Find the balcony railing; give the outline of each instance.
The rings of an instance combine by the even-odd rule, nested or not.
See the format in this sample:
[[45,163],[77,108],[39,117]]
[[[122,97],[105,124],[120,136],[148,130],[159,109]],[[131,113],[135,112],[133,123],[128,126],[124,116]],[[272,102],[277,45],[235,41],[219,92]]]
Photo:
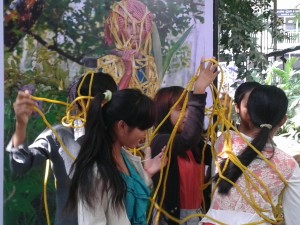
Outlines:
[[284,39],[282,41],[278,41],[275,46],[274,40],[273,40],[271,35],[268,31],[264,31],[253,36],[253,38],[260,47],[261,52],[265,53],[266,54],[275,50],[278,50],[287,48],[295,45],[299,45],[300,43],[300,31],[287,31],[286,30]]
[[299,44],[300,42],[300,32],[296,31],[288,31],[290,32],[285,32],[285,36],[287,37],[283,38],[285,39],[277,43],[286,44],[284,43],[289,44]]

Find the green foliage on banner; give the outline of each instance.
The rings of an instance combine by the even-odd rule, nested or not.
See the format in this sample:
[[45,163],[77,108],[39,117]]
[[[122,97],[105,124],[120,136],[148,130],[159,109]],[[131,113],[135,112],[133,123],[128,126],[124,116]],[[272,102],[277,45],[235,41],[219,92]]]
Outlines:
[[[34,95],[41,97],[66,101],[67,96],[66,89],[69,84],[70,75],[77,76],[83,72],[80,66],[84,57],[99,57],[108,53],[115,46],[107,47],[104,42],[104,23],[112,6],[115,1],[105,0],[101,1],[89,0],[84,1],[78,0],[36,0],[30,1],[30,7],[25,7],[28,2],[27,0],[9,1],[4,1],[4,25],[6,45],[5,54],[5,146],[14,132],[15,123],[14,114],[12,105],[19,89],[26,85],[31,85],[35,90]],[[155,45],[157,50],[155,54],[161,56],[161,65],[158,69],[165,72],[169,65],[170,60],[181,47],[183,42],[189,33],[191,20],[204,21],[203,12],[200,10],[205,0],[195,1],[176,0],[172,1],[154,0],[145,1],[151,12],[155,12],[155,23],[157,28]],[[44,167],[33,169],[23,177],[17,177],[10,172],[8,160],[9,155],[5,154],[5,173],[4,196],[5,224],[17,225],[22,224],[29,225],[46,224],[42,196],[42,187],[44,172]],[[47,103],[43,103],[41,107],[50,124],[58,123],[65,112],[63,106]],[[32,117],[29,124],[27,140],[30,144],[42,130],[46,128],[45,124],[40,117]],[[50,206],[50,214],[52,223],[54,222],[55,192],[52,181],[48,186],[48,198]],[[170,36],[177,36],[171,41]],[[18,8],[20,14],[15,13]]]
[[163,55],[166,55],[169,48],[172,47],[173,42],[167,37],[171,36],[176,37],[180,37],[190,26],[191,21],[194,20],[203,23],[204,21],[203,8],[205,0],[190,1],[182,0],[174,0],[170,1],[158,0],[142,0],[148,6],[149,10],[155,14],[155,18],[154,21],[156,25],[159,32],[161,43],[163,50]]
[[[178,42],[173,43],[169,50],[167,51],[163,58],[163,62],[162,69],[163,67],[162,75],[165,75],[166,71],[168,70],[172,59],[175,54],[178,53],[177,55],[180,53],[179,50],[182,46],[188,36],[193,28],[193,26],[191,26],[191,27],[187,29],[177,41]],[[183,63],[185,60],[186,62],[185,58],[187,57],[181,57]],[[189,57],[187,61],[189,61],[190,58]],[[186,67],[189,67],[189,65],[187,66],[186,64]]]
[[[4,224],[17,225],[35,225],[46,224],[45,214],[42,194],[43,188],[43,177],[45,168],[41,166],[32,170],[24,176],[16,176],[10,173],[8,158],[6,154],[5,158],[5,162],[4,175],[5,179],[4,192]],[[53,178],[51,175],[48,182],[47,190],[48,202],[48,207],[50,212],[50,216],[54,216],[55,204],[55,194]]]
[[[203,7],[205,4],[205,0],[192,1],[180,0],[169,1],[149,0],[142,1],[150,8],[148,9],[156,15],[154,21],[157,28],[153,32],[154,39],[153,40],[153,50],[157,63],[158,70],[160,81],[162,81],[164,76],[169,69],[170,64],[173,57],[177,57],[178,61],[185,62],[188,60],[185,54],[181,54],[181,50],[185,51],[183,44],[186,39],[191,32],[194,27],[190,25],[192,20],[202,23],[204,22]],[[157,41],[157,37],[159,37],[159,42]],[[168,38],[171,36],[176,38]]]
[[[4,84],[5,88],[4,111],[4,143],[7,144],[11,138],[15,128],[15,121],[13,109],[13,103],[19,90],[26,86],[26,89],[34,90],[33,96],[59,100],[65,102],[67,98],[66,86],[68,82],[68,72],[62,66],[62,61],[59,57],[56,52],[51,52],[43,48],[36,48],[33,41],[27,38],[27,48],[16,47],[13,54],[5,53]],[[42,194],[43,188],[43,179],[46,165],[33,169],[24,176],[17,176],[12,173],[9,167],[8,154],[5,153],[4,174],[4,224],[19,225],[31,225],[46,224],[44,206]],[[51,125],[58,122],[65,113],[65,107],[63,106],[44,102],[38,105]],[[27,142],[32,143],[39,133],[47,127],[42,119],[35,113],[30,120],[27,131]],[[54,177],[50,176],[47,192],[51,219],[54,223],[55,194],[53,178]],[[26,58],[25,54],[36,56]]]

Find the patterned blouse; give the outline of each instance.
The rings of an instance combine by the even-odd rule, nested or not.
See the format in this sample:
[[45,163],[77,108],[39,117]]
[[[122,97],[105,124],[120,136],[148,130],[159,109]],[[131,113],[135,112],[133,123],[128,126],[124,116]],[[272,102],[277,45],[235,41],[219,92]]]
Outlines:
[[[271,201],[275,207],[279,201],[279,196],[285,187],[284,183],[277,172],[270,166],[259,156],[250,163],[246,171],[248,171],[238,178],[236,185],[241,189],[244,196],[239,192],[237,188],[232,187],[227,195],[220,195],[217,189],[213,196],[211,207],[206,216],[211,217],[222,223],[233,225],[252,223],[261,221],[261,224],[269,224],[259,214],[261,213],[268,218],[273,220],[276,218],[273,214]],[[262,153],[267,160],[271,163],[287,182],[289,186],[284,190],[283,199],[283,210],[286,225],[295,224],[300,224],[300,217],[296,214],[300,212],[300,169],[293,157],[276,147],[275,145],[267,144]],[[251,142],[251,138],[244,135],[242,136],[230,130],[231,150],[235,155],[240,155],[247,145],[245,140]],[[218,163],[228,157],[227,154],[221,154],[226,148],[226,140],[223,134],[217,140],[215,144],[215,149],[218,155]],[[247,199],[259,207],[256,211],[246,200]],[[205,217],[201,222],[214,222]],[[247,181],[246,174],[252,182]],[[266,200],[268,198],[270,202]]]

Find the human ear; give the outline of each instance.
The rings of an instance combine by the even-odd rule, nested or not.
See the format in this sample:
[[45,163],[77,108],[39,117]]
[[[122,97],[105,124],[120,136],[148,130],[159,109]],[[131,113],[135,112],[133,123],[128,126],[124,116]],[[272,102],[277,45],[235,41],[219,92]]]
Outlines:
[[117,128],[120,128],[118,129],[123,130],[128,126],[125,121],[121,120],[117,122]]
[[272,136],[274,136],[282,125],[286,122],[287,118],[287,115],[285,115],[282,120],[278,123],[279,124],[275,126],[272,130]]
[[280,121],[278,125],[281,126],[286,122],[288,117],[287,116],[286,114],[281,121]]
[[237,104],[235,104],[235,110],[238,115],[239,113],[239,108]]
[[126,134],[126,130],[127,124],[122,120],[121,120],[117,122],[116,125],[116,132],[120,134],[121,135],[122,135]]

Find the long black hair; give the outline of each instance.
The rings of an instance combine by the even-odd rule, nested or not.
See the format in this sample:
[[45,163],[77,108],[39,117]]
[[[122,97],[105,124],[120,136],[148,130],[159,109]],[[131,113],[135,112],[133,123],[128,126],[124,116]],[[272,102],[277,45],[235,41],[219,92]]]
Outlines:
[[[283,90],[274,86],[264,85],[260,85],[253,89],[248,99],[247,108],[252,124],[256,127],[260,128],[260,130],[254,138],[251,143],[257,150],[262,151],[265,147],[266,143],[270,140],[270,132],[272,130],[267,127],[260,127],[260,125],[265,124],[270,124],[273,128],[279,124],[285,116],[287,111],[288,104],[288,100]],[[237,157],[242,164],[247,167],[257,156],[257,153],[248,145],[243,152],[239,155]],[[227,178],[233,182],[236,182],[238,178],[242,175],[242,171],[233,163],[230,161],[223,174]],[[218,193],[226,195],[230,190],[233,185],[223,179],[221,179],[218,186]],[[222,171],[225,165],[225,161],[223,161],[220,166]],[[220,178],[219,174],[217,174],[214,179],[216,181]]]
[[[74,210],[80,198],[90,209],[94,208],[95,204],[101,204],[101,199],[105,193],[111,192],[111,203],[117,211],[122,207],[123,200],[126,190],[125,184],[120,175],[113,157],[113,145],[116,141],[113,127],[116,122],[123,120],[129,127],[136,128],[143,130],[147,129],[153,126],[155,114],[154,111],[154,104],[152,100],[138,90],[134,89],[124,89],[113,93],[112,99],[102,106],[104,98],[104,94],[97,94],[91,103],[88,111],[87,120],[85,127],[85,134],[80,151],[72,167],[71,172],[73,176],[71,182],[70,192],[67,204],[67,210]],[[99,190],[102,195],[99,200]]]

